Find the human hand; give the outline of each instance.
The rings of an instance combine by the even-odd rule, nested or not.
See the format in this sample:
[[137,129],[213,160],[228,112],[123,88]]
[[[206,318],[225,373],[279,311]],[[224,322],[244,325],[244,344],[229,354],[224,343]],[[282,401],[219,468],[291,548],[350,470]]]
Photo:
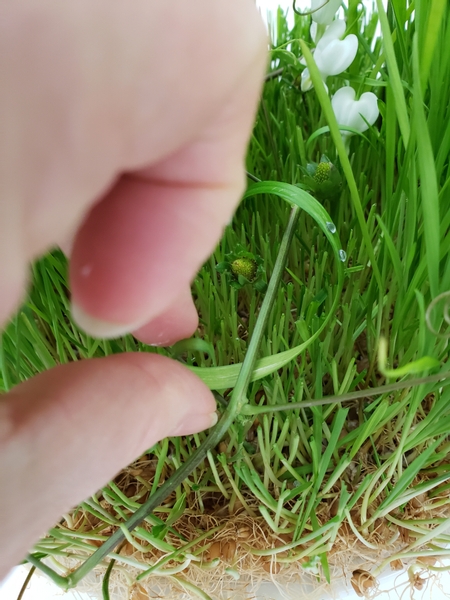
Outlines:
[[[193,333],[198,317],[189,292],[191,280],[220,237],[223,226],[230,220],[244,186],[243,159],[253,120],[265,64],[266,37],[252,0],[200,0],[190,3],[106,0],[18,0],[0,5],[0,182],[0,323],[4,324],[25,294],[28,263],[54,245],[71,243],[70,275],[74,318],[89,334],[111,338],[131,331],[146,343],[169,344]],[[60,366],[20,385],[0,398],[0,579],[60,515],[111,479],[117,471],[163,437],[197,432],[213,424],[216,403],[208,389],[184,366],[156,354],[121,354]]]

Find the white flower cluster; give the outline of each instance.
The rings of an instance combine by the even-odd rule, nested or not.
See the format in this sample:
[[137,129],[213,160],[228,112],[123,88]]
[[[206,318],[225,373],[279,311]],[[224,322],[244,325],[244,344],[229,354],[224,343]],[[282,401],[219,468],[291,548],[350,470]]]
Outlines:
[[[311,36],[316,44],[314,59],[322,77],[325,87],[327,77],[340,74],[350,66],[356,55],[358,47],[357,37],[352,33],[343,38],[346,28],[345,20],[334,19],[335,15],[341,4],[341,0],[311,0],[311,7],[312,15]],[[371,92],[363,93],[359,99],[355,101],[355,90],[349,86],[345,86],[337,91],[332,98],[332,105],[338,124],[362,132],[368,129],[377,120],[379,113],[376,96]],[[309,71],[306,67],[302,73],[301,86],[302,91],[307,91],[313,87]],[[343,137],[347,147],[352,132],[342,131]]]

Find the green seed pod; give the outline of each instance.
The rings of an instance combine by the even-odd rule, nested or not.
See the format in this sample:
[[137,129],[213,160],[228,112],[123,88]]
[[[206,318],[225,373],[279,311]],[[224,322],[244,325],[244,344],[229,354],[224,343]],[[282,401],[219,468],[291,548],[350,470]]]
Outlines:
[[240,275],[244,277],[251,282],[254,278],[256,274],[257,268],[257,264],[255,260],[248,258],[238,258],[231,263],[231,270],[233,274],[237,277]]
[[319,163],[308,163],[305,170],[303,169],[305,177],[304,181],[318,200],[330,199],[339,195],[342,189],[342,179],[340,173],[333,163],[332,164],[324,154]]
[[319,184],[323,183],[330,178],[330,172],[333,165],[329,162],[320,162],[317,166],[313,177],[315,181]]

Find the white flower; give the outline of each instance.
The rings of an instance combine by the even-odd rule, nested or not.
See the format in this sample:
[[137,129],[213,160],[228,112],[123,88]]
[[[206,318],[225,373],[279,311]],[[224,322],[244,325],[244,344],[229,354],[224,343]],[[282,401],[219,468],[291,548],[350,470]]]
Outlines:
[[[326,30],[324,34],[318,43],[314,53],[314,59],[324,82],[328,76],[340,74],[348,68],[353,61],[356,55],[358,47],[358,42],[357,37],[353,34],[348,35],[344,40],[340,39],[345,32],[346,26],[344,21],[337,19]],[[302,91],[307,91],[313,87],[308,68],[302,71],[301,86]]]
[[305,68],[302,73],[301,76],[301,89],[304,93],[305,92],[309,90],[312,89],[313,85],[308,68]]
[[317,23],[313,22],[312,21],[310,28],[310,32],[311,38],[315,44],[318,42],[318,39],[316,39],[318,35],[318,28]]
[[[371,92],[366,92],[362,94],[359,100],[355,100],[355,90],[348,85],[339,89],[332,98],[332,105],[337,121],[339,125],[349,127],[360,132],[366,131],[368,127],[374,124],[379,115],[379,112],[376,95]],[[341,131],[345,143],[348,150],[349,138],[354,133],[347,131]]]
[[[324,47],[334,40],[337,40],[343,37],[346,29],[346,24],[344,20],[340,19],[335,19],[330,25],[326,27],[320,39],[316,44],[317,47]],[[314,29],[313,24],[310,29],[311,35],[314,30],[317,34],[317,25]]]
[[313,21],[319,24],[326,25],[330,24],[333,20],[335,15],[341,4],[341,0],[311,0],[311,11],[314,11],[311,16]]
[[358,47],[358,41],[356,35],[351,34],[341,41],[340,37],[345,33],[345,22],[337,19],[333,24],[329,26],[317,45],[314,57],[317,65],[324,79],[330,75],[336,75],[346,70],[353,61],[356,55]]

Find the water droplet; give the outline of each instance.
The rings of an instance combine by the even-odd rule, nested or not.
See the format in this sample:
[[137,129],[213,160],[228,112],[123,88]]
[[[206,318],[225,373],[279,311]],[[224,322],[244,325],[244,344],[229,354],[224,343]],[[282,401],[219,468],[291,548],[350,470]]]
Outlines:
[[342,249],[340,249],[339,252],[339,257],[342,262],[345,262],[347,258],[347,256],[346,252]]
[[326,222],[326,226],[329,231],[333,234],[336,232],[336,227],[334,223],[330,222]]

